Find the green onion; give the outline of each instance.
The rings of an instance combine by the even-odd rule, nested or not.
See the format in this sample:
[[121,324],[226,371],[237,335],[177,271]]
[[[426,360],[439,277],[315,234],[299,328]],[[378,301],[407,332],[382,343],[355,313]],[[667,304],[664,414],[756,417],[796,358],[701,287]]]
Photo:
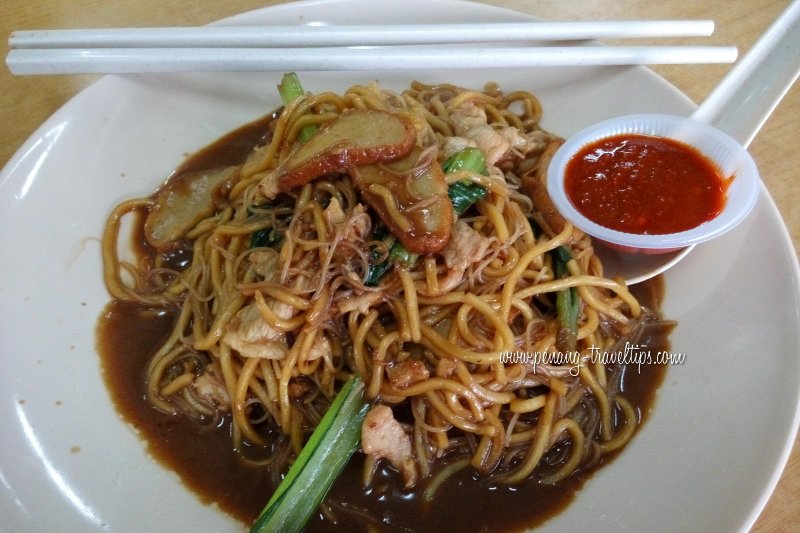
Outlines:
[[[298,98],[303,96],[305,92],[296,73],[290,72],[283,75],[281,82],[278,86],[278,91],[285,106],[288,105]],[[301,130],[298,136],[298,140],[302,143],[307,142],[316,132],[318,128],[314,125],[306,125]]]
[[[559,330],[557,336],[557,346],[563,353],[575,351],[577,344],[577,322],[580,309],[580,301],[577,288],[572,287],[558,291],[556,295],[556,309],[559,322]],[[567,265],[572,259],[570,252],[564,246],[560,246],[554,250],[554,269],[555,277],[560,279],[569,276]]]
[[358,376],[354,376],[345,383],[290,469],[251,528],[250,533],[280,532],[285,533],[300,532],[314,513],[356,449],[360,440],[361,426],[369,406],[363,399],[364,385]]
[[[450,173],[463,170],[486,175],[488,174],[485,156],[480,148],[468,147],[457,152],[451,156],[443,163],[442,167],[445,173]],[[456,215],[460,215],[472,205],[486,196],[488,191],[483,187],[467,179],[449,184],[448,193]]]

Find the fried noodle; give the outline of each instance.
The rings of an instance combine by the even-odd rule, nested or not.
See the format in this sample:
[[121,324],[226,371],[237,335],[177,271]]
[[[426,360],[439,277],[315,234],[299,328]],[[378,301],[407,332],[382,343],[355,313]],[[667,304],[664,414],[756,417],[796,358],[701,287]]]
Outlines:
[[[212,422],[229,413],[232,425],[232,446],[238,450],[272,450],[277,438],[296,455],[341,385],[353,372],[363,376],[368,400],[392,406],[412,439],[415,465],[422,479],[434,479],[427,492],[433,493],[451,471],[468,467],[503,482],[516,483],[532,477],[551,484],[627,442],[637,422],[637,414],[619,393],[616,370],[590,361],[592,349],[607,350],[639,331],[641,322],[654,319],[655,312],[641,307],[621,280],[607,279],[589,238],[568,223],[552,232],[534,202],[521,188],[521,178],[547,166],[547,148],[561,139],[540,128],[541,108],[536,96],[520,91],[507,94],[490,84],[481,92],[453,86],[415,83],[398,95],[375,84],[352,87],[340,95],[328,92],[308,94],[285,107],[271,124],[269,142],[254,149],[215,193],[215,210],[185,234],[186,263],[176,268],[169,253],[155,250],[137,261],[125,261],[120,252],[121,220],[131,215],[141,222],[156,205],[152,197],[122,202],[108,218],[103,247],[106,285],[114,298],[181,309],[171,335],[151,358],[147,373],[148,400],[158,410]],[[385,110],[410,116],[417,131],[417,145],[428,149],[419,165],[442,160],[465,138],[465,118],[479,118],[490,130],[479,130],[467,143],[507,139],[509,147],[496,158],[488,151],[489,175],[460,170],[447,176],[448,182],[468,180],[488,189],[488,194],[453,225],[479,245],[464,256],[454,242],[409,264],[396,263],[374,286],[365,282],[371,264],[385,260],[389,252],[376,235],[380,221],[363,203],[346,174],[328,175],[267,201],[258,187],[296,148],[300,129],[310,124],[323,126],[350,109]],[[574,350],[582,364],[547,364],[506,358],[509,353],[554,354],[562,351],[555,303],[558,292],[575,288],[580,301]],[[568,276],[556,277],[553,252],[560,246],[569,250]],[[267,231],[278,237],[275,243],[253,247],[251,235]],[[450,466],[436,471],[436,460]]]

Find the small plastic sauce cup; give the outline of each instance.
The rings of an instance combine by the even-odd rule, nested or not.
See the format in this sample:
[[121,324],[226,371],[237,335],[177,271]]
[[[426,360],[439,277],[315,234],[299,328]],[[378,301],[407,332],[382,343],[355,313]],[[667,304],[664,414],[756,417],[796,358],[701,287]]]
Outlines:
[[[578,228],[609,246],[626,252],[654,254],[674,251],[712,239],[725,233],[745,219],[755,205],[758,195],[760,177],[755,162],[743,146],[727,134],[707,124],[688,118],[668,115],[640,114],[619,117],[596,124],[570,137],[553,156],[548,168],[547,184],[548,192],[560,213]],[[565,187],[565,179],[568,166],[578,152],[602,139],[627,135],[640,135],[670,139],[689,146],[709,160],[727,181],[724,185],[725,198],[721,209],[717,215],[688,229],[670,233],[633,233],[606,227],[582,214],[570,198]]]

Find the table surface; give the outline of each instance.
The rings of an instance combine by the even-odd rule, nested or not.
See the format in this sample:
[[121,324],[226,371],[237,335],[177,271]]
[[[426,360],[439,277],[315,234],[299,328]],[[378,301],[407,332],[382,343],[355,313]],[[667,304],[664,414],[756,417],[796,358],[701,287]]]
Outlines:
[[[493,0],[482,2],[532,14],[550,20],[684,19],[713,19],[717,26],[712,38],[675,40],[683,43],[736,45],[741,57],[789,3],[785,0],[752,0],[736,2],[725,0],[669,0],[657,3],[628,0]],[[0,35],[7,36],[14,30],[23,29],[200,25],[241,12],[284,2],[273,0],[230,0],[226,2],[167,2],[153,0],[5,0],[0,25]],[[800,164],[796,127],[800,124],[800,84],[795,84],[749,147],[768,189],[785,220],[796,249],[800,249],[800,190],[795,173]],[[38,126],[69,99],[98,78],[90,75],[14,77],[4,68],[0,68],[0,117],[0,166],[6,162]],[[778,486],[752,530],[758,532],[800,530],[800,447],[796,445]],[[671,65],[652,67],[655,71],[688,95],[694,102],[700,102],[730,69],[730,65]],[[3,36],[3,58],[7,53],[7,45]]]

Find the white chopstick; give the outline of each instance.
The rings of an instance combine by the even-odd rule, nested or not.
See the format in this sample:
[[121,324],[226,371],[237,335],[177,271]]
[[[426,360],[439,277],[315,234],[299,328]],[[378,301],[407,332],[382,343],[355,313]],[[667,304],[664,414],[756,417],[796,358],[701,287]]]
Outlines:
[[188,48],[249,47],[277,48],[282,47],[303,47],[498,42],[560,40],[581,40],[607,38],[672,37],[708,36],[714,32],[714,22],[710,20],[646,20],[642,21],[600,21],[508,23],[382,25],[364,26],[269,26],[253,27],[219,26],[160,28],[131,28],[17,31],[9,37],[9,48],[157,48],[180,47]]
[[208,48],[12,49],[5,60],[14,75],[45,74],[110,73],[217,72],[228,71],[353,71],[364,70],[504,68],[520,67],[609,65],[732,63],[737,57],[737,48],[722,46],[623,46],[501,47],[491,46],[460,45],[456,46],[401,46],[353,48],[342,47],[322,48]]
[[[362,70],[600,65],[694,63],[727,63],[735,61],[737,53],[734,47],[694,46],[530,46],[533,42],[578,41],[601,38],[669,37],[706,36],[714,32],[714,22],[709,20],[657,20],[653,21],[607,21],[349,26],[207,26],[195,28],[136,28],[17,31],[11,35],[6,63],[13,74],[128,73],[311,70]],[[517,45],[503,45],[514,41],[520,41]],[[494,43],[482,47],[475,43]]]

